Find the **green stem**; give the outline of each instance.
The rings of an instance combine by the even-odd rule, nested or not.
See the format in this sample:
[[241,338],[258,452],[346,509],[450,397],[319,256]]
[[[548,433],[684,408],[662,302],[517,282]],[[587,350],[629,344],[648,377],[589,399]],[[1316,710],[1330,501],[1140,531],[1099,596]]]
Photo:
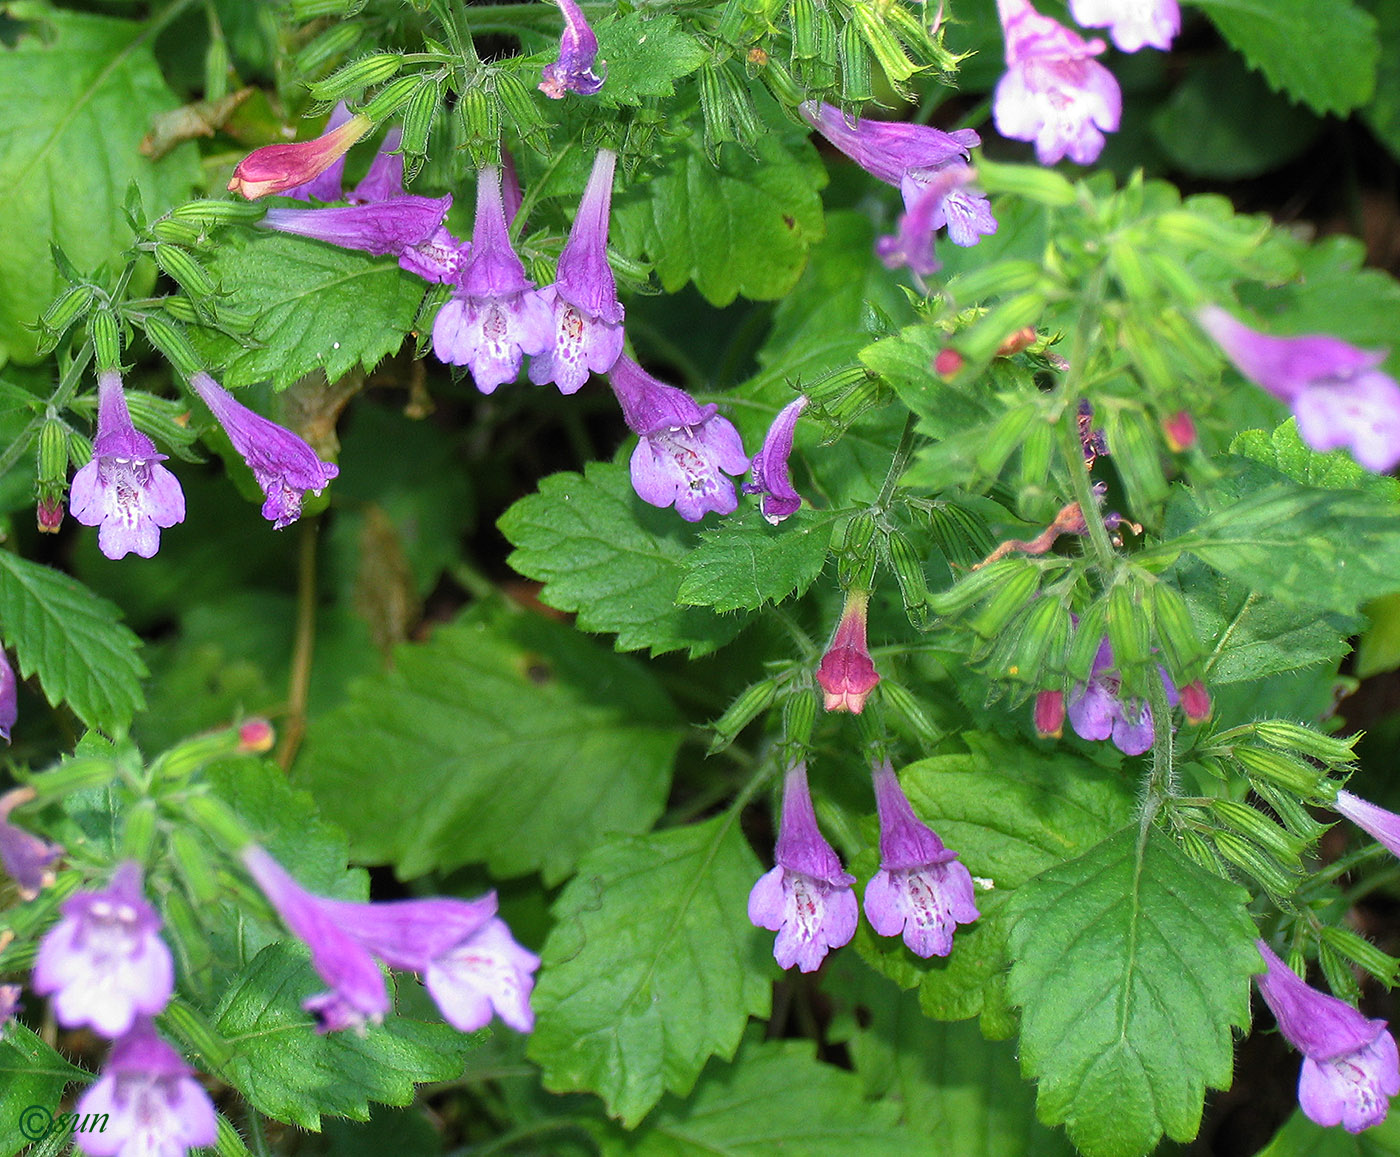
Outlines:
[[1163,803],[1177,796],[1178,788],[1174,765],[1172,714],[1164,685],[1152,673],[1148,677],[1148,704],[1151,710],[1154,732],[1151,769],[1148,775],[1140,820],[1141,838],[1145,839],[1148,828]]
[[1059,432],[1062,452],[1066,458],[1074,500],[1078,503],[1099,565],[1106,575],[1114,571],[1116,556],[1099,511],[1099,503],[1094,493],[1078,430],[1078,413],[1077,406],[1065,408],[1061,415]]
[[277,761],[284,771],[289,771],[305,734],[312,663],[314,654],[316,615],[316,572],[318,517],[303,520],[300,531],[298,566],[297,619],[289,682],[287,715],[283,740]]
[[0,456],[0,478],[7,473],[27,450],[47,417],[49,411],[61,412],[66,408],[93,356],[93,349],[90,341],[85,341],[77,354],[64,372],[57,387],[45,407],[43,413],[36,414]]
[[875,505],[883,512],[888,509],[891,500],[907,467],[916,439],[917,416],[911,412],[908,416],[888,471]]

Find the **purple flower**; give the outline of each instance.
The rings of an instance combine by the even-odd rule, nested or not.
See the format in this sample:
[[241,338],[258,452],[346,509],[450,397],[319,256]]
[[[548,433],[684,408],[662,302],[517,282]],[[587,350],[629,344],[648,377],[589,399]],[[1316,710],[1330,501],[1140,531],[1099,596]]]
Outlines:
[[[1118,749],[1128,755],[1140,755],[1151,748],[1155,737],[1154,722],[1150,706],[1144,699],[1122,698],[1120,679],[1109,640],[1104,637],[1094,659],[1089,680],[1075,685],[1068,700],[1068,716],[1075,733],[1085,740],[1101,740],[1110,738]],[[1169,704],[1174,707],[1178,704],[1178,693],[1167,672],[1158,667]]]
[[530,382],[540,385],[554,382],[563,394],[573,394],[583,386],[590,372],[607,373],[622,352],[624,311],[617,298],[615,281],[605,254],[616,153],[600,148],[567,241],[560,256],[555,284],[538,291],[554,314],[552,347],[532,359],[529,369]]
[[1076,22],[1084,27],[1107,27],[1114,43],[1122,51],[1132,53],[1147,45],[1163,50],[1169,49],[1173,39],[1180,30],[1181,17],[1177,0],[1070,0],[1070,12]]
[[1272,337],[1248,328],[1219,307],[1205,306],[1196,317],[1243,374],[1290,406],[1296,418],[1299,434],[1305,443],[1319,452],[1346,446],[1362,466],[1379,473],[1389,472],[1400,460],[1400,384],[1377,368],[1386,359],[1386,351],[1366,351],[1329,336]]
[[610,371],[610,383],[622,407],[627,425],[640,437],[629,467],[635,492],[646,502],[662,508],[673,505],[684,520],[695,522],[711,511],[726,515],[737,509],[738,499],[729,475],[741,475],[750,465],[735,427],[718,413],[717,405],[700,406],[684,391],[656,380],[625,354],[620,356]]
[[1353,1134],[1386,1120],[1390,1098],[1400,1091],[1400,1055],[1383,1019],[1369,1019],[1347,1003],[1306,985],[1261,939],[1256,943],[1268,969],[1255,979],[1284,1036],[1304,1054],[1298,1089],[1300,1107],[1311,1120],[1322,1126],[1342,1125]]
[[378,255],[397,255],[403,268],[436,283],[452,280],[458,265],[455,249],[438,255],[443,221],[452,201],[452,197],[432,198],[403,194],[393,198],[342,208],[290,209],[268,209],[261,222],[264,227]]
[[1049,166],[1066,156],[1083,165],[1096,160],[1105,144],[1103,132],[1117,130],[1121,115],[1121,91],[1112,74],[1091,58],[1106,50],[1102,40],[1089,41],[1050,18],[1040,15],[1027,0],[997,0],[1005,41],[1007,71],[999,81],[994,94],[993,115],[998,130],[1004,137],[1034,142],[1039,162]]
[[503,197],[501,169],[489,166],[478,173],[477,205],[470,259],[465,264],[452,298],[440,309],[433,326],[433,347],[438,358],[448,364],[468,366],[478,389],[486,395],[518,377],[523,355],[538,356],[554,344],[554,320],[550,307],[535,291],[510,243]]
[[5,651],[0,647],[0,736],[9,744],[11,731],[18,717],[17,688],[17,679]]
[[775,526],[801,508],[802,498],[792,486],[789,464],[796,421],[810,401],[803,394],[780,411],[769,428],[760,451],[751,462],[753,481],[742,486],[744,494],[763,494],[760,506],[764,518]]
[[947,133],[924,125],[859,119],[853,127],[839,108],[811,100],[800,105],[799,113],[836,147],[877,178],[900,189],[905,208],[896,236],[881,238],[876,249],[890,268],[907,263],[917,274],[926,275],[939,268],[933,253],[933,232],[946,225],[950,240],[963,247],[976,244],[980,236],[995,233],[997,225],[985,196],[965,187],[974,174],[966,164],[970,149],[980,144],[980,136],[970,128]]
[[534,1025],[529,999],[539,958],[514,942],[505,923],[497,918],[494,892],[472,901],[443,898],[375,903],[333,900],[306,892],[264,849],[254,846],[244,850],[243,861],[292,932],[308,944],[316,970],[332,991],[307,1000],[305,1007],[319,1017],[322,1032],[361,1026],[368,1020],[377,1022],[391,1007],[375,957],[391,967],[419,973],[446,1020],[462,1032],[482,1028],[494,1013],[516,1030],[527,1033]]
[[1351,793],[1345,790],[1339,790],[1334,805],[1337,811],[1375,839],[1394,855],[1400,858],[1400,816]]
[[873,778],[880,824],[881,867],[866,888],[864,900],[866,915],[875,931],[882,936],[902,935],[909,949],[923,958],[949,955],[956,925],[978,919],[971,875],[931,829],[918,820],[901,788],[888,759],[873,768]]
[[116,561],[132,551],[144,558],[152,557],[159,548],[160,531],[185,520],[185,498],[175,476],[160,464],[168,456],[157,453],[152,439],[136,430],[130,418],[119,373],[110,370],[99,373],[99,403],[92,459],[75,473],[70,492],[70,509],[75,519],[86,526],[99,526],[99,547],[105,556]]
[[90,1116],[102,1119],[102,1129],[86,1129],[76,1134],[78,1149],[92,1157],[179,1157],[191,1149],[214,1145],[217,1135],[217,1119],[212,1101],[178,1053],[158,1036],[150,1019],[139,1019],[129,1032],[115,1043],[101,1075],[75,1105],[78,1118]]
[[6,1028],[13,1019],[21,1007],[20,1000],[22,989],[19,984],[0,984],[0,1039],[4,1038]]
[[223,427],[234,447],[244,459],[266,497],[261,513],[280,530],[300,517],[303,494],[308,489],[317,495],[338,473],[338,466],[320,460],[313,449],[300,437],[242,405],[207,373],[199,372],[190,378],[191,388],[208,406]]
[[854,877],[842,870],[839,857],[819,832],[808,787],[805,764],[798,762],[789,769],[785,780],[781,822],[775,852],[776,866],[759,879],[751,891],[748,904],[749,920],[756,926],[777,932],[773,956],[784,970],[795,963],[803,973],[817,970],[830,948],[838,948],[851,940],[858,922],[858,904],[852,888]]
[[867,642],[867,624],[868,592],[852,589],[847,594],[842,614],[830,643],[819,664],[815,677],[824,693],[824,708],[828,711],[847,711],[860,714],[868,697],[880,680],[869,653]]
[[161,920],[142,894],[142,867],[132,860],[119,865],[107,889],[74,894],[61,907],[63,918],[46,934],[39,947],[33,974],[33,987],[39,994],[52,996],[55,1015],[67,1028],[89,1025],[105,1037],[116,1038],[127,1032],[140,1015],[155,1015],[165,1007],[173,990],[173,963],[169,950],[159,936]]
[[20,897],[26,901],[34,898],[45,887],[53,883],[54,875],[49,866],[65,852],[61,846],[53,844],[9,823],[7,819],[13,810],[35,798],[34,788],[26,786],[13,789],[0,796],[0,860],[5,872],[16,884]]
[[596,94],[603,86],[603,79],[594,73],[593,68],[598,49],[597,39],[578,4],[571,0],[556,0],[562,11],[565,25],[561,38],[558,60],[543,67],[539,89],[552,99],[561,99],[567,91],[588,96]]

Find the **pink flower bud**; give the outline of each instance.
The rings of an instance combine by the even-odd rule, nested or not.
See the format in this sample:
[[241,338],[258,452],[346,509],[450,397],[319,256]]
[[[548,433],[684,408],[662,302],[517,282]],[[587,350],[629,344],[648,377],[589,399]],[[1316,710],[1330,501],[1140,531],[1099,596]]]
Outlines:
[[1066,715],[1063,692],[1058,690],[1038,692],[1034,706],[1034,724],[1037,734],[1042,738],[1057,738],[1061,736]]
[[1187,722],[1194,725],[1208,720],[1212,711],[1212,705],[1209,693],[1202,681],[1198,678],[1180,688],[1180,700]]
[[1163,429],[1169,448],[1175,452],[1181,452],[1195,446],[1197,434],[1193,419],[1188,411],[1183,410],[1175,413],[1164,420]]
[[267,146],[254,150],[237,165],[227,188],[251,200],[293,189],[312,180],[330,167],[373,127],[373,121],[357,113],[339,126],[312,140]]
[[824,693],[824,708],[829,711],[849,711],[856,714],[861,712],[868,697],[880,680],[868,651],[867,642],[867,612],[869,592],[853,590],[848,592],[843,612],[831,642],[818,667],[816,678]]
[[948,347],[939,351],[934,360],[934,369],[941,377],[950,378],[959,372],[965,363],[965,358],[956,350]]

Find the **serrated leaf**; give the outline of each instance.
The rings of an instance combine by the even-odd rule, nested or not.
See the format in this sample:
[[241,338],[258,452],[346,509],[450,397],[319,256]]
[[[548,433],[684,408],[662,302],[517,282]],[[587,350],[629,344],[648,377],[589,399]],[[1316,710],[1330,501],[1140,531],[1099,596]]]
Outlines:
[[216,344],[227,365],[222,381],[231,388],[270,380],[279,390],[318,368],[333,382],[359,364],[368,370],[401,346],[428,287],[422,280],[400,269],[393,257],[378,257],[290,235],[247,230],[225,232],[209,269],[225,291],[220,300],[227,308],[258,317],[249,339],[255,346],[243,349],[222,338]]
[[12,1157],[43,1132],[48,1123],[43,1114],[59,1112],[61,1096],[68,1084],[75,1080],[90,1080],[89,1074],[66,1061],[60,1054],[24,1025],[11,1021],[0,1038],[0,1120],[9,1124],[0,1134],[0,1157]]
[[865,1100],[856,1075],[814,1059],[810,1042],[778,1041],[746,1045],[732,1065],[712,1064],[690,1099],[668,1098],[636,1133],[629,1135],[614,1129],[599,1137],[605,1157],[768,1157],[774,1154],[795,1157],[903,1157],[917,1151],[922,1139],[898,1123],[895,1106]]
[[155,115],[175,108],[180,103],[166,85],[153,54],[153,27],[146,23],[60,10],[46,4],[20,3],[5,6],[11,21],[32,21],[4,51],[4,68],[0,72],[0,123],[6,128],[0,153],[0,200],[6,207],[6,241],[0,256],[0,362],[8,355],[23,364],[36,360],[37,333],[28,330],[63,285],[49,250],[54,241],[83,272],[115,260],[131,239],[122,207],[129,183],[135,181],[148,213],[158,214],[186,196],[200,177],[195,146],[183,145],[156,163],[141,155],[139,146]]
[[1189,0],[1208,14],[1227,41],[1266,76],[1271,85],[1321,113],[1345,113],[1368,102],[1373,94],[1380,49],[1374,20],[1349,0],[1270,0],[1266,5],[1247,0]]
[[543,969],[532,1002],[538,1019],[528,1053],[542,1068],[545,1085],[553,1091],[595,1091],[630,1129],[668,1092],[686,1096],[710,1056],[732,1057],[750,1015],[765,1016],[769,1011],[771,965],[764,936],[747,921],[746,896],[762,870],[740,831],[733,811],[698,824],[606,845],[589,854],[554,906],[556,924],[543,949]]
[[1373,101],[1363,110],[1362,115],[1372,130],[1394,157],[1400,157],[1400,0],[1366,0],[1365,5],[1376,20],[1381,50]]
[[1388,476],[1376,474],[1363,468],[1348,454],[1340,450],[1319,452],[1307,446],[1298,433],[1295,419],[1289,418],[1270,433],[1258,429],[1241,431],[1230,445],[1231,452],[1271,467],[1302,485],[1326,489],[1363,490],[1391,500],[1400,500],[1400,481]]
[[477,1038],[445,1026],[391,1016],[361,1037],[351,1031],[321,1035],[300,1004],[326,987],[305,957],[279,942],[259,952],[227,991],[214,1017],[214,1028],[236,1051],[221,1075],[263,1114],[310,1130],[319,1129],[322,1114],[368,1119],[370,1101],[401,1106],[413,1101],[416,1083],[454,1079],[461,1073],[467,1054],[476,1046]]
[[995,416],[999,408],[989,403],[985,386],[973,391],[956,390],[932,372],[933,361],[948,342],[947,335],[932,325],[915,325],[867,346],[860,351],[860,360],[868,369],[882,377],[898,394],[901,401],[922,419],[921,428],[940,439],[983,426]]
[[549,619],[500,606],[477,606],[421,644],[397,647],[390,673],[353,683],[346,704],[313,722],[294,772],[296,782],[313,792],[327,818],[346,830],[357,861],[394,864],[403,878],[480,861],[501,877],[538,871],[552,884],[571,873],[579,857],[610,833],[635,833],[647,830],[662,810],[681,733],[672,704],[644,669]]
[[698,532],[671,511],[648,506],[634,495],[626,467],[618,463],[589,462],[583,475],[566,471],[540,481],[538,493],[517,501],[500,519],[497,526],[516,549],[506,561],[520,574],[545,584],[539,596],[549,606],[578,614],[577,625],[585,631],[616,632],[616,649],[626,651],[649,648],[653,655],[684,649],[694,658],[728,643],[745,624],[741,617],[722,618],[710,609],[677,606],[677,593],[686,576],[685,562],[697,542]]
[[769,602],[780,602],[793,595],[802,595],[822,571],[827,555],[833,516],[827,512],[816,513],[805,507],[776,526],[771,525],[755,510],[703,533],[701,545],[685,560],[686,573],[675,599],[685,605],[708,606],[719,612],[758,608]]
[[669,97],[674,95],[674,82],[698,69],[708,57],[698,39],[682,30],[678,17],[668,14],[650,18],[642,12],[633,12],[613,22],[596,26],[599,48],[599,61],[606,66],[605,82],[592,101],[606,108],[640,104],[645,97]]
[[1136,1157],[1151,1150],[1164,1132],[1178,1142],[1191,1140],[1198,1130],[1206,1088],[1227,1088],[1232,1074],[1232,1028],[1244,1028],[1249,1022],[1250,975],[1263,969],[1254,941],[1257,933],[1247,912],[1248,892],[1193,864],[1156,828],[1142,834],[1134,823],[1079,858],[1046,871],[1019,889],[1010,904],[1012,966],[1008,982],[1011,999],[1023,1008],[1020,1053],[1023,1071],[1038,1081],[1038,1116],[1048,1124],[1063,1124],[1085,1157]]
[[785,122],[755,141],[755,158],[733,147],[722,150],[718,167],[705,155],[699,136],[689,137],[654,177],[617,199],[612,225],[625,252],[643,254],[652,264],[665,291],[675,293],[690,280],[712,305],[728,306],[739,294],[753,300],[775,300],[787,295],[802,274],[810,247],[825,235],[820,193],[827,176],[811,142]]
[[140,681],[148,674],[139,654],[140,639],[119,621],[120,610],[71,577],[0,550],[0,634],[15,653],[21,675],[26,678],[37,673],[47,698],[54,706],[65,702],[86,725],[112,733],[125,732],[134,715],[146,705]]
[[1393,1114],[1380,1124],[1368,1128],[1359,1134],[1351,1134],[1338,1127],[1326,1128],[1315,1125],[1299,1109],[1256,1157],[1400,1157],[1400,1118]]

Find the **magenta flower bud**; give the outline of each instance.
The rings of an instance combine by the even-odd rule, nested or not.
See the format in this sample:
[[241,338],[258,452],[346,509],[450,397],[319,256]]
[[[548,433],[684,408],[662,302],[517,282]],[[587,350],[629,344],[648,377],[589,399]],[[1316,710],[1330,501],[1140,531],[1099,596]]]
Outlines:
[[299,519],[304,492],[320,493],[338,473],[337,465],[321,461],[312,448],[300,437],[242,405],[207,373],[199,372],[190,377],[190,386],[206,404],[223,427],[234,447],[244,459],[266,497],[261,514],[280,529]]
[[1366,800],[1346,790],[1340,790],[1333,805],[1338,812],[1373,837],[1395,856],[1400,857],[1400,816]]
[[1106,27],[1115,45],[1124,52],[1132,53],[1148,45],[1165,51],[1169,49],[1174,38],[1180,31],[1181,20],[1178,0],[1070,0],[1070,12],[1076,22],[1083,27]]
[[[21,898],[27,901],[36,897],[42,889],[53,884],[55,877],[50,865],[63,854],[64,849],[11,824],[8,817],[13,810],[35,798],[34,788],[23,786],[0,795],[0,862],[5,872],[14,882]],[[8,729],[4,735],[8,740]]]
[[1006,71],[994,92],[993,113],[997,129],[1004,137],[1034,142],[1039,163],[1052,165],[1067,155],[1077,163],[1088,164],[1097,159],[1105,143],[1103,132],[1117,130],[1121,117],[1121,91],[1111,72],[1091,58],[1106,50],[1102,40],[1087,41],[1056,21],[1037,12],[1027,0],[996,0],[1005,38]]
[[[9,744],[11,731],[18,717],[17,690],[17,681],[14,671],[4,650],[0,648],[0,736]],[[4,808],[0,813],[0,820],[9,812]]]
[[134,1157],[139,1154],[179,1157],[189,1150],[214,1145],[217,1139],[217,1117],[212,1101],[178,1053],[158,1036],[150,1019],[141,1019],[115,1044],[98,1080],[85,1092],[76,1105],[75,1118],[103,1120],[102,1129],[84,1129],[74,1134],[78,1148],[90,1157]]
[[880,680],[869,653],[867,643],[867,613],[869,593],[853,589],[847,593],[844,608],[830,644],[821,659],[815,676],[824,693],[824,706],[827,711],[848,711],[857,715],[863,710],[866,700]]
[[1389,472],[1400,460],[1400,384],[1378,368],[1387,356],[1385,351],[1366,351],[1330,336],[1273,337],[1250,329],[1219,307],[1205,306],[1196,317],[1244,375],[1291,407],[1303,442],[1319,452],[1346,446],[1362,466],[1379,473]]
[[780,411],[769,428],[760,451],[754,458],[751,466],[753,481],[742,485],[745,494],[762,494],[760,508],[764,518],[774,526],[800,509],[802,499],[792,485],[789,463],[796,422],[809,403],[809,399],[803,394]]
[[311,182],[344,157],[346,152],[373,127],[373,121],[357,113],[319,137],[307,141],[269,145],[255,150],[238,163],[227,188],[250,200],[295,189]]
[[785,778],[781,823],[775,851],[776,866],[757,881],[750,894],[747,914],[755,926],[777,932],[773,956],[784,970],[796,964],[802,973],[817,970],[830,949],[840,947],[851,940],[858,922],[858,904],[852,888],[855,878],[843,870],[839,858],[818,830],[807,781],[805,763],[793,764]]
[[1256,943],[1268,969],[1255,979],[1285,1038],[1305,1055],[1298,1085],[1299,1106],[1312,1121],[1325,1127],[1341,1124],[1352,1134],[1386,1120],[1390,1098],[1400,1091],[1400,1054],[1384,1019],[1369,1019],[1347,1003],[1306,985],[1261,939]]
[[731,514],[739,504],[733,483],[725,475],[741,475],[750,467],[739,434],[730,421],[718,415],[717,405],[700,406],[684,391],[656,380],[625,354],[620,356],[610,371],[610,382],[629,426],[640,437],[629,466],[635,492],[645,502],[662,508],[673,505],[684,520],[698,521],[708,512]]
[[902,789],[888,759],[872,768],[880,827],[881,868],[867,885],[864,900],[865,913],[875,931],[882,936],[901,935],[909,949],[920,957],[949,955],[956,925],[978,919],[972,880],[967,868],[956,861],[956,853],[946,849],[937,835],[917,818]]
[[604,81],[592,70],[599,47],[597,39],[576,0],[557,0],[566,23],[561,37],[558,60],[543,67],[539,89],[552,99],[561,99],[567,91],[590,97],[600,91]]
[[[329,166],[306,182],[281,191],[281,195],[298,200],[328,202],[343,199],[345,195],[342,185],[346,154],[341,153]],[[351,114],[345,101],[340,101],[334,107],[326,123],[324,132],[329,133],[342,127],[351,119]]]
[[40,944],[33,972],[33,987],[38,994],[53,996],[52,1007],[59,1022],[70,1028],[88,1025],[104,1036],[114,1039],[128,1032],[139,1016],[151,1016],[163,1010],[173,992],[174,980],[172,956],[159,935],[162,921],[143,895],[141,866],[132,860],[119,865],[107,889],[77,893],[61,905],[62,919],[47,933]]
[[22,987],[17,984],[0,984],[0,1040],[4,1039],[6,1029],[21,1007]]
[[501,170],[493,166],[478,173],[477,208],[470,256],[461,272],[456,292],[439,311],[433,326],[433,349],[438,358],[448,364],[468,366],[478,389],[486,395],[518,377],[524,355],[537,356],[554,345],[554,320],[552,312],[525,275],[524,265],[511,246],[503,198]]
[[612,181],[617,154],[600,148],[567,241],[560,256],[555,284],[538,291],[554,316],[552,347],[532,359],[528,377],[537,386],[554,382],[563,394],[573,394],[586,383],[589,372],[607,373],[622,352],[624,310],[617,298],[615,281],[606,256]]
[[61,528],[64,516],[64,506],[62,493],[51,495],[41,495],[36,505],[36,521],[37,529],[42,533],[57,533]]
[[1202,680],[1196,679],[1180,688],[1180,701],[1186,721],[1194,726],[1209,719],[1212,712],[1212,703],[1210,695]]
[[939,268],[933,253],[933,233],[946,225],[950,240],[963,247],[976,244],[980,236],[995,233],[997,225],[985,196],[966,187],[973,174],[966,164],[970,148],[980,145],[980,136],[969,128],[950,133],[918,124],[859,119],[852,126],[840,110],[826,103],[807,101],[797,111],[831,143],[876,178],[900,189],[905,208],[897,234],[880,240],[876,250],[891,269],[905,263],[922,276]]
[[1066,712],[1063,692],[1058,690],[1039,691],[1035,699],[1033,714],[1035,730],[1041,738],[1058,738],[1062,735]]
[[1181,452],[1189,449],[1195,445],[1197,440],[1197,433],[1193,417],[1188,411],[1182,410],[1174,413],[1163,420],[1162,427],[1169,448],[1175,452]]
[[106,557],[116,561],[132,551],[145,559],[153,556],[159,548],[160,530],[183,522],[186,513],[183,493],[175,476],[160,464],[167,456],[157,453],[153,441],[135,429],[128,411],[120,376],[115,370],[99,373],[99,403],[92,459],[75,474],[70,491],[70,512],[83,525],[99,527],[99,548]]
[[[1068,716],[1075,733],[1085,740],[1112,739],[1115,746],[1126,755],[1141,755],[1152,747],[1155,736],[1155,726],[1151,708],[1145,700],[1121,697],[1121,682],[1109,640],[1105,637],[1098,648],[1088,682],[1074,685],[1068,703]],[[1165,670],[1158,667],[1168,703],[1175,708],[1179,700],[1177,689]]]

